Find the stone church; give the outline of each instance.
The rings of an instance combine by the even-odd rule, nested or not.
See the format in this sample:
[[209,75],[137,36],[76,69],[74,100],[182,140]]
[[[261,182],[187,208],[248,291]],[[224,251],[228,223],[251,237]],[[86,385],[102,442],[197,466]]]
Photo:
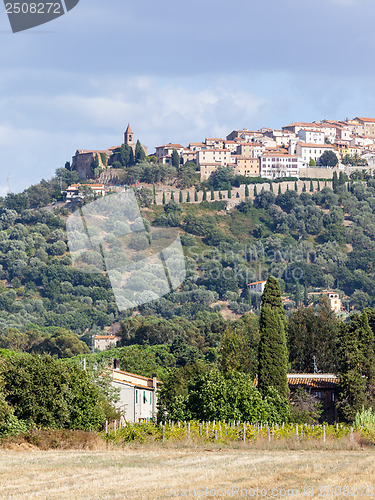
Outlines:
[[[99,165],[102,169],[111,168],[108,165],[108,160],[119,146],[115,146],[104,150],[82,150],[78,149],[72,159],[72,170],[77,171],[80,180],[84,180],[91,177],[92,172],[91,167],[96,158],[98,159]],[[124,134],[124,143],[130,146],[135,153],[136,141],[134,139],[134,134],[129,123]],[[147,157],[148,151],[146,146],[142,144],[142,146]]]

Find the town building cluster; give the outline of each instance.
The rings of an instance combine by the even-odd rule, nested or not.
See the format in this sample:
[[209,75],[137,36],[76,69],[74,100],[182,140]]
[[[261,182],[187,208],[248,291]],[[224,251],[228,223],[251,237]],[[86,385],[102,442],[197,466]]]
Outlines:
[[[371,174],[375,168],[375,118],[358,117],[340,121],[326,119],[310,123],[298,122],[283,126],[281,130],[268,128],[253,131],[246,129],[234,130],[225,138],[207,138],[202,142],[192,142],[186,147],[177,143],[170,143],[156,147],[155,156],[158,162],[164,164],[172,164],[174,150],[178,153],[182,164],[193,163],[197,166],[202,181],[208,179],[220,166],[231,167],[236,175],[271,179],[293,177],[332,178],[332,172],[326,169],[333,166],[324,163],[323,154],[331,151],[338,159],[338,168],[344,168],[342,161],[353,158],[356,162],[344,161],[346,166],[358,167],[358,160],[369,169]],[[77,150],[72,161],[72,169],[77,171],[81,180],[89,178],[94,160],[101,169],[111,168],[111,159],[119,146],[101,150]],[[136,143],[132,129],[129,124],[124,134],[124,143],[135,151]],[[142,144],[143,149],[147,155],[147,147]]]
[[203,142],[191,143],[187,147],[171,143],[156,147],[155,155],[159,163],[171,163],[173,151],[177,151],[183,163],[193,162],[199,168],[202,180],[209,178],[211,174],[221,166],[232,167],[237,175],[267,178],[271,179],[287,177],[326,177],[313,170],[317,168],[328,167],[321,160],[323,154],[329,150],[336,155],[339,163],[346,157],[359,158],[365,160],[368,165],[373,167],[375,163],[375,118],[357,117],[351,120],[347,119],[343,121],[325,120],[309,123],[294,123],[284,126],[279,130],[264,128],[255,131],[246,129],[232,131],[225,139],[219,138],[206,138]]

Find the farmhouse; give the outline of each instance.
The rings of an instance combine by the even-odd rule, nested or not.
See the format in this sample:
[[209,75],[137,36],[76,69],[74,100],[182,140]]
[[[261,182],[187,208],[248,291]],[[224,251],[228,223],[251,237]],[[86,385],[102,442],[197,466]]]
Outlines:
[[120,400],[116,405],[124,411],[125,420],[131,422],[147,421],[155,419],[157,412],[157,390],[163,382],[157,380],[156,374],[151,378],[141,376],[123,371],[119,369],[119,360],[115,360],[115,367],[111,369],[112,385],[116,388],[120,389]]

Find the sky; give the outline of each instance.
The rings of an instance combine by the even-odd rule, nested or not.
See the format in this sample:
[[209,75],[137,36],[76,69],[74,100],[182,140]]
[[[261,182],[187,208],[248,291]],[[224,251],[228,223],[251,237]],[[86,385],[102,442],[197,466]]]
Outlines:
[[11,191],[18,192],[43,178],[48,179],[73,156],[77,149],[104,149],[122,144],[125,127],[130,123],[135,136],[153,152],[156,146],[171,142],[185,145],[211,137],[224,137],[235,129],[279,128],[293,121],[308,121],[362,116],[375,117],[375,33],[374,29],[375,5],[374,0],[238,0],[234,3],[217,0],[160,0],[80,0],[79,4],[64,16],[37,28],[13,34],[2,2],[0,6],[0,196],[6,194],[10,175]]

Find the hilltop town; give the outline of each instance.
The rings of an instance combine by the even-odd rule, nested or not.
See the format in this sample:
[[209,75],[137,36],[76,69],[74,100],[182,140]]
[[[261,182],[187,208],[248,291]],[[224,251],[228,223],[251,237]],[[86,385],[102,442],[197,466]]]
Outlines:
[[[225,138],[207,138],[201,142],[190,142],[187,147],[177,143],[170,143],[155,147],[155,153],[147,157],[151,162],[168,165],[173,165],[173,154],[178,154],[180,164],[194,164],[202,182],[220,167],[231,167],[236,175],[248,177],[259,177],[267,179],[273,179],[293,177],[312,178],[332,178],[333,170],[337,169],[349,174],[356,170],[366,170],[372,174],[375,164],[375,118],[356,117],[339,121],[327,119],[310,123],[298,122],[283,126],[281,130],[264,127],[258,130],[241,129],[230,132]],[[81,180],[92,177],[93,164],[102,170],[116,168],[120,147],[112,147],[105,150],[77,150],[73,158],[72,168],[77,171]],[[146,157],[148,148],[136,140],[129,124],[124,135],[124,144],[134,156],[141,147]]]

